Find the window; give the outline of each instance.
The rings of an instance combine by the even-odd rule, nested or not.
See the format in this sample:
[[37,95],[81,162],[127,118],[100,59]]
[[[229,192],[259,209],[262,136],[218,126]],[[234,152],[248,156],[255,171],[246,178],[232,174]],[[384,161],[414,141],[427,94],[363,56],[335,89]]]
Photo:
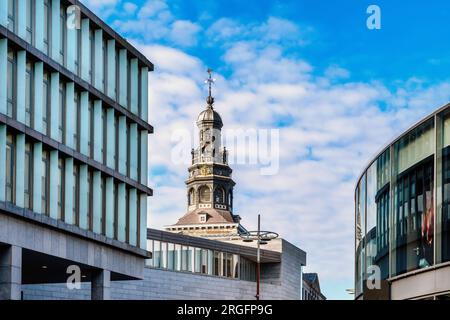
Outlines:
[[43,92],[42,96],[43,100],[42,105],[42,131],[44,134],[48,134],[49,127],[48,122],[49,116],[48,112],[49,110],[48,106],[49,98],[49,76],[47,72],[45,72],[43,76]]
[[215,202],[218,203],[225,203],[225,192],[222,187],[218,187],[215,192]]
[[[141,69],[138,69],[138,89],[137,91],[138,97],[137,101],[138,105],[138,114],[142,119],[143,117],[143,110],[142,91],[142,73]],[[146,121],[147,121],[147,119],[143,119]]]
[[14,193],[15,171],[15,145],[14,140],[12,135],[8,134],[7,136],[6,157],[6,201],[13,203],[14,201]]
[[153,249],[153,259],[152,257],[153,263],[153,267],[158,268],[160,268],[161,264],[161,249],[160,242],[155,240],[154,242]]
[[88,106],[88,127],[87,125],[88,130],[87,134],[88,140],[88,155],[91,157],[93,157],[93,147],[94,145],[93,140],[94,142],[93,131],[94,124],[93,109],[92,103],[93,102],[89,101]]
[[106,109],[104,108],[102,108],[102,119],[101,117],[102,124],[101,122],[102,128],[102,135],[101,144],[102,142],[101,149],[101,158],[103,163],[106,164],[107,152],[107,122]]
[[179,271],[182,270],[181,262],[182,260],[182,246],[178,244],[175,244],[174,264],[175,270]]
[[33,44],[33,40],[34,22],[34,15],[35,11],[34,4],[35,0],[26,0],[26,41],[31,44]]
[[176,257],[175,250],[175,246],[173,243],[169,243],[168,245],[167,256],[168,257],[167,262],[167,268],[170,270],[174,270],[175,268],[175,255]]
[[119,102],[120,83],[120,66],[119,51],[117,48],[115,51],[115,61],[116,67],[115,82],[116,80],[115,89],[115,101],[118,102]]
[[222,253],[215,251],[214,252],[214,275],[218,276],[222,276],[223,275],[222,270],[222,257],[221,259]]
[[64,135],[65,129],[64,131],[65,125],[65,85],[64,83],[60,83],[59,94],[59,142],[64,143]]
[[231,261],[230,254],[224,253],[222,253],[222,276],[226,277],[230,277],[230,273]]
[[211,192],[208,186],[202,186],[199,190],[200,199],[200,203],[205,203],[210,201],[211,197]]
[[72,115],[73,127],[73,145],[75,150],[79,150],[78,131],[79,133],[79,109],[80,111],[79,105],[80,101],[79,100],[79,96],[78,92],[75,91],[74,96],[74,114]]
[[49,183],[49,155],[48,151],[43,151],[42,156],[41,178],[41,184],[42,182],[41,191],[41,198],[42,202],[41,211],[44,215],[49,213],[48,206]]
[[239,278],[239,255],[233,254],[232,257],[232,264],[231,268],[232,272],[231,276],[236,279]]
[[102,85],[103,91],[106,95],[107,91],[107,72],[108,68],[107,63],[107,44],[105,39],[103,39],[102,44],[102,49],[103,67],[103,73],[102,77],[103,77],[102,81]]
[[17,9],[16,8],[16,0],[8,0],[8,28],[9,30],[14,32],[15,30],[15,21]]
[[113,132],[115,140],[113,156],[114,165],[113,169],[119,170],[118,169],[118,119],[115,115],[114,117],[113,124]]
[[72,195],[73,199],[72,206],[72,211],[73,217],[72,222],[74,225],[78,225],[79,221],[78,220],[78,212],[79,207],[78,203],[79,199],[79,181],[78,166],[74,164],[73,169],[73,190]]
[[44,47],[44,51],[48,56],[49,50],[49,44],[51,25],[51,21],[50,17],[51,9],[51,0],[44,0],[44,37],[43,41]]
[[184,271],[188,271],[189,269],[189,261],[190,263],[189,254],[189,247],[185,246],[182,246],[181,253],[182,251],[181,258],[181,270]]
[[65,61],[66,41],[66,34],[67,30],[66,25],[66,17],[65,8],[61,5],[60,12],[60,63],[64,65],[65,65]]
[[33,164],[33,160],[32,147],[30,143],[26,143],[25,148],[25,152],[24,175],[24,206],[27,210],[32,208],[32,198]]
[[87,198],[88,202],[87,207],[87,221],[88,229],[91,230],[92,230],[93,221],[92,216],[92,211],[93,201],[90,195],[93,194],[92,189],[92,180],[93,182],[92,175],[92,171],[89,170],[88,172],[87,179],[88,186],[87,191]]
[[126,108],[129,110],[130,110],[131,104],[131,74],[130,61],[131,60],[127,59],[127,81],[127,104]]
[[128,164],[129,164],[130,151],[129,134],[129,128],[127,123],[125,126],[126,129],[125,134],[125,138],[127,146],[127,154],[125,158],[124,156],[125,161],[125,165],[126,171],[127,176],[129,177],[130,172]]
[[16,69],[15,71],[16,65],[16,58],[14,52],[10,50],[8,53],[7,76],[7,115],[12,118],[14,117],[15,106],[16,102],[16,90],[15,92],[16,84],[15,82],[16,78]]
[[75,48],[74,63],[75,69],[74,73],[78,75],[82,74],[81,73],[81,66],[80,62],[81,58],[81,33],[80,29],[76,29],[72,31],[75,32]]
[[30,127],[31,127],[32,119],[32,103],[33,97],[32,99],[33,94],[32,89],[33,91],[33,84],[32,86],[33,80],[32,81],[33,75],[33,70],[32,65],[29,61],[26,65],[25,92],[25,124]]
[[196,269],[196,272],[200,272],[200,273],[205,274],[207,273],[208,255],[208,254],[207,250],[203,249],[195,249],[199,251],[196,252],[196,267],[198,264],[198,271]]
[[201,218],[199,218],[201,223],[205,223],[207,221],[207,217],[206,214],[201,214],[200,217]]
[[106,181],[105,177],[101,177],[100,190],[100,195],[102,200],[101,203],[101,219],[100,223],[101,227],[101,232],[104,236],[106,233],[106,204],[105,206],[106,200],[106,191],[105,193],[106,187]]
[[194,205],[195,203],[195,192],[193,188],[192,187],[189,191],[188,200],[188,204],[190,205]]
[[113,190],[114,208],[114,218],[113,225],[114,239],[118,240],[118,198],[117,194],[118,195],[117,191],[118,187],[116,183],[113,183]]
[[202,256],[202,252],[200,248],[194,248],[194,262],[195,260],[194,271],[196,273],[201,273]]
[[64,159],[60,158],[58,161],[58,187],[57,185],[58,191],[58,208],[57,219],[63,220],[64,216],[64,164]]
[[167,243],[165,242],[161,242],[161,263],[160,267],[163,268],[167,268]]
[[94,79],[95,61],[95,43],[94,30],[92,29],[91,28],[89,33],[90,47],[90,59],[89,78],[90,82],[93,86],[94,83]]

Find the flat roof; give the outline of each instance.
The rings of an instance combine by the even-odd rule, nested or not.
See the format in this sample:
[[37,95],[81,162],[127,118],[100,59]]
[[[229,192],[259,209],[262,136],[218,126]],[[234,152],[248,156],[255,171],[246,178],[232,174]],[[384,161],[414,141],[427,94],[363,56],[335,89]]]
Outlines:
[[[238,245],[218,240],[214,240],[191,236],[165,231],[153,229],[147,229],[147,240],[155,240],[200,248],[226,252],[243,256],[253,261],[256,261],[257,253],[257,249],[255,248],[243,245]],[[276,262],[281,262],[281,252],[263,249],[261,249],[261,262],[265,263]]]

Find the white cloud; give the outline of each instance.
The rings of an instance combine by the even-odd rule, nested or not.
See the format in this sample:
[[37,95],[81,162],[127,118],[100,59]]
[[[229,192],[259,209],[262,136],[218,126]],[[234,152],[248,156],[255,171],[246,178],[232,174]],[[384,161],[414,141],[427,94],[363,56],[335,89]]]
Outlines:
[[128,19],[121,18],[114,21],[113,24],[120,32],[125,33],[132,38],[138,38],[142,39],[146,42],[151,42],[156,40],[168,42],[183,47],[194,46],[197,42],[197,35],[201,29],[200,25],[191,21],[187,20],[176,19],[172,13],[170,8],[166,1],[162,0],[148,0],[139,8],[137,15],[137,19],[133,17]]
[[194,46],[197,42],[197,34],[201,29],[199,25],[186,20],[177,20],[172,24],[169,36],[170,40],[176,44],[183,46]]
[[131,15],[135,13],[138,7],[137,6],[137,5],[131,2],[127,2],[125,3],[124,3],[123,7],[125,11],[125,13]]

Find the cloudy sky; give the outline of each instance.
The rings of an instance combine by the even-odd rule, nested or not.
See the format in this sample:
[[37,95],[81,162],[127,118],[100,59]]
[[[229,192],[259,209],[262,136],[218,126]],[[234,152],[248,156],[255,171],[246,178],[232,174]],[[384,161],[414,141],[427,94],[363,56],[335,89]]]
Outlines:
[[[187,165],[173,160],[172,152],[177,143],[173,133],[185,130],[194,134],[194,120],[205,105],[204,98],[208,94],[204,82],[208,66],[215,70],[217,81],[214,90],[217,111],[221,114],[226,128],[279,129],[280,167],[276,175],[262,175],[258,165],[234,165],[235,193],[235,212],[243,218],[243,224],[249,229],[255,228],[256,214],[261,213],[263,228],[279,232],[284,238],[305,250],[309,256],[306,271],[319,273],[322,290],[329,299],[350,299],[345,289],[353,287],[353,192],[357,177],[370,158],[393,137],[428,113],[450,100],[450,29],[447,24],[450,6],[446,1],[434,1],[296,0],[260,0],[256,1],[224,0],[84,0],[83,2],[143,52],[155,65],[155,70],[150,76],[150,121],[156,132],[150,138],[150,184],[155,194],[149,204],[150,227],[160,228],[173,223],[186,211],[186,194],[184,182],[187,176]],[[368,30],[366,26],[366,8],[374,2],[381,8],[382,30]]]

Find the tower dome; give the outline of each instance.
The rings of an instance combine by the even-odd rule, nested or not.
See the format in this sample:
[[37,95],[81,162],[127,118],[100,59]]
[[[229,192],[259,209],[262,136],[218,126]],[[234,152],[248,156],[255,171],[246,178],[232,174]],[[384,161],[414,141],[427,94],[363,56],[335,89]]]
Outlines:
[[223,123],[221,117],[218,112],[215,111],[212,105],[208,104],[207,108],[200,113],[198,117],[197,122],[198,126],[207,125],[213,125],[213,127],[220,129],[223,127]]

